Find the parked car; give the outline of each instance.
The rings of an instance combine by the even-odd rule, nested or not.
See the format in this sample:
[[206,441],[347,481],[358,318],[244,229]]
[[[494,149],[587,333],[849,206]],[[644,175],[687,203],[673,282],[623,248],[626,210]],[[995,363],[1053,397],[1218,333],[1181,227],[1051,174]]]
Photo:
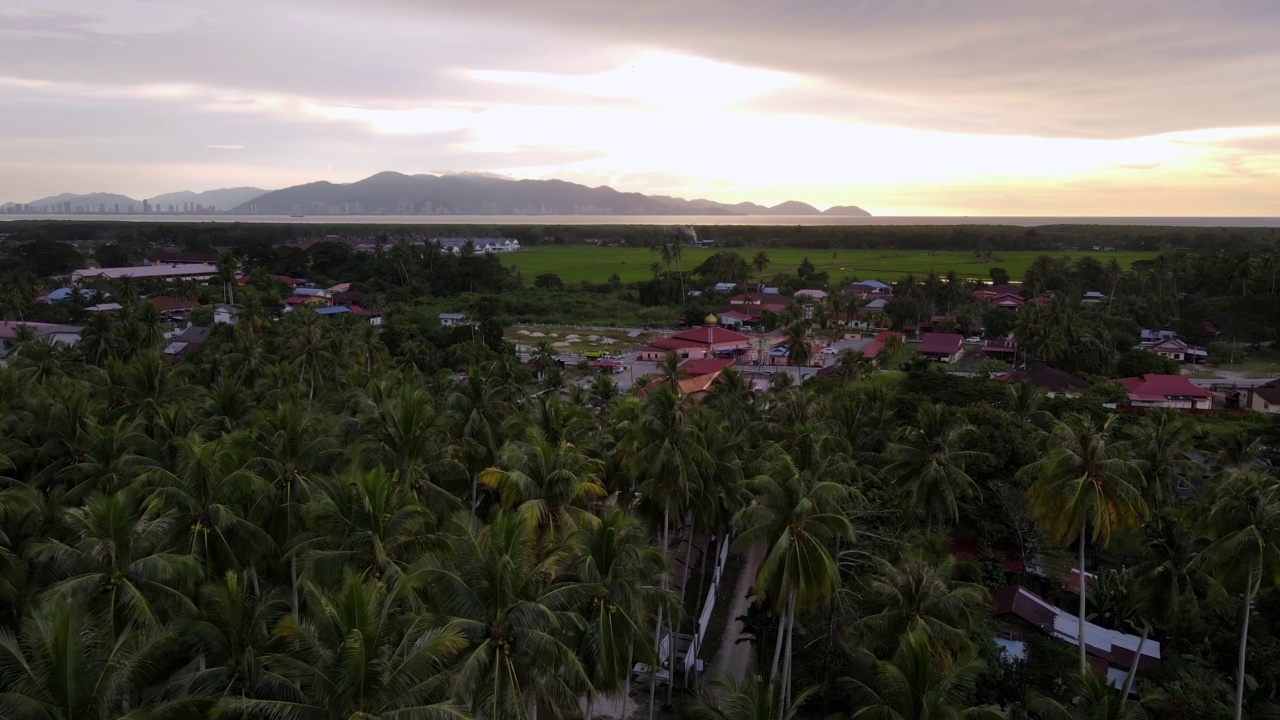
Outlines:
[[979,344],[982,342],[982,338],[978,336],[972,336],[965,339],[964,342],[967,344]]

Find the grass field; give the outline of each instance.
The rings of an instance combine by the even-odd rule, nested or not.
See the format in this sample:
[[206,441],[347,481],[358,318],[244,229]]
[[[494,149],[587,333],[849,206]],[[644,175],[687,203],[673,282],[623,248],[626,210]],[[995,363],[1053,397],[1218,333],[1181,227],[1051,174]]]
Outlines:
[[[932,270],[941,275],[953,271],[963,277],[987,279],[989,267],[1002,267],[1015,279],[1020,279],[1035,258],[1045,254],[1075,258],[1092,256],[1104,263],[1114,259],[1127,269],[1135,261],[1156,257],[1155,252],[1068,252],[1014,251],[997,253],[993,261],[982,261],[965,251],[822,250],[787,248],[764,249],[771,261],[767,273],[796,270],[806,256],[820,271],[826,270],[835,282],[846,276],[892,280],[909,273],[924,274]],[[541,273],[556,273],[566,283],[585,281],[603,283],[615,272],[626,283],[652,278],[651,265],[658,260],[657,254],[641,248],[611,248],[586,245],[539,247],[503,255],[503,262],[520,270],[528,283]],[[685,249],[681,263],[686,271],[695,267],[718,249]],[[760,248],[732,248],[750,261]]]

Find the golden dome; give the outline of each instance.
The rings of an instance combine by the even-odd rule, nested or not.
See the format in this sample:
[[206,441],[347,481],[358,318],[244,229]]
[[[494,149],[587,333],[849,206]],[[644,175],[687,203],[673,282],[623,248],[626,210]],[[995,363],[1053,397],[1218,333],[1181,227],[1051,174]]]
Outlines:
[[718,322],[718,317],[714,314],[708,314],[704,320],[704,325],[716,325]]

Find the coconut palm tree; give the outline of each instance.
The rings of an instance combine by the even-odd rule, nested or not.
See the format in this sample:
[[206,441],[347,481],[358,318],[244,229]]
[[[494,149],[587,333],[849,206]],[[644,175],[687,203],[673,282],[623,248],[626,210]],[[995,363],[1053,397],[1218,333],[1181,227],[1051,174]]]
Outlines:
[[196,640],[200,652],[196,669],[190,677],[191,686],[212,694],[253,694],[266,691],[274,684],[284,684],[288,680],[263,668],[262,659],[270,653],[281,650],[279,637],[273,632],[289,611],[289,605],[280,593],[262,587],[255,574],[230,571],[224,575],[204,584],[199,594],[200,617],[190,619],[183,628],[184,633]]
[[[644,508],[662,519],[659,536],[663,553],[671,551],[671,517],[683,518],[690,509],[698,487],[715,466],[700,427],[693,421],[698,412],[697,407],[682,402],[673,392],[664,386],[646,397],[639,416],[627,424],[622,432],[626,437],[624,448],[633,480],[639,480],[638,486],[627,489],[627,496],[638,494]],[[659,608],[654,637],[655,655],[660,645],[664,609]],[[650,713],[654,711],[656,682],[650,685]],[[664,590],[669,588],[669,577],[664,573],[661,586]]]
[[604,497],[607,492],[600,483],[601,461],[590,457],[580,448],[566,439],[555,442],[549,440],[541,428],[532,425],[527,432],[527,439],[508,443],[500,452],[498,464],[479,473],[479,483],[498,491],[503,505],[533,519],[539,533],[565,534],[595,521],[587,506],[594,499]]
[[757,274],[763,274],[769,265],[770,264],[770,260],[766,252],[762,250],[755,254],[751,262],[751,269]]
[[[789,707],[791,650],[796,610],[812,608],[826,602],[834,590],[838,575],[832,553],[836,537],[852,539],[853,529],[841,505],[849,495],[846,487],[799,470],[788,455],[779,452],[769,466],[768,471],[747,481],[747,487],[756,500],[737,514],[733,523],[742,529],[734,545],[741,548],[760,542],[768,543],[768,549],[757,573],[755,586],[758,596],[770,602],[782,618],[775,647],[771,678],[782,678],[783,708]],[[786,646],[785,664],[779,674],[779,662],[784,637]]]
[[333,358],[324,345],[324,339],[318,316],[308,312],[298,327],[289,345],[290,352],[297,362],[299,370],[298,382],[301,383],[308,379],[308,399],[314,399],[317,382],[322,374],[332,363]]
[[970,649],[953,658],[944,658],[943,652],[933,645],[924,630],[915,630],[903,635],[896,652],[890,660],[873,660],[874,674],[870,682],[857,678],[845,678],[841,684],[852,697],[855,709],[850,716],[850,720],[930,720],[934,718],[954,718],[958,720],[1004,720],[1005,714],[995,707],[975,707],[972,703],[972,692],[977,679],[984,669],[984,665]]
[[1145,496],[1150,507],[1157,510],[1178,497],[1178,492],[1187,487],[1188,480],[1197,470],[1196,465],[1186,455],[1184,449],[1190,446],[1190,435],[1191,427],[1186,418],[1175,410],[1162,408],[1151,408],[1142,418],[1140,423],[1130,430],[1130,438],[1137,456],[1144,464],[1144,474],[1146,479]]
[[1212,500],[1202,521],[1201,528],[1211,541],[1201,554],[1199,566],[1209,569],[1220,587],[1238,593],[1242,600],[1242,619],[1238,658],[1235,718],[1239,720],[1242,716],[1245,681],[1245,664],[1250,620],[1254,599],[1265,581],[1280,585],[1280,485],[1274,476],[1254,471],[1230,474],[1220,479],[1214,490]]
[[788,706],[784,706],[781,683],[762,680],[753,673],[749,673],[744,679],[718,678],[706,684],[695,698],[685,706],[683,715],[693,720],[794,720],[799,716],[800,708],[814,689],[810,688],[801,691]]
[[232,250],[225,250],[219,254],[216,264],[217,274],[223,291],[222,302],[229,304],[235,304],[234,290],[235,284],[235,272],[239,264]]
[[382,402],[365,414],[362,423],[366,439],[361,454],[367,467],[381,465],[393,472],[396,481],[411,486],[425,495],[428,503],[437,513],[443,515],[460,506],[458,497],[440,483],[463,479],[465,468],[444,453],[449,440],[446,414],[438,412],[426,395],[413,388],[406,388],[397,396]]
[[667,351],[657,368],[661,384],[679,397],[680,392],[679,385],[680,381],[688,377],[688,371],[682,364],[681,358],[673,351]]
[[144,477],[150,490],[147,505],[148,514],[155,517],[172,517],[178,528],[179,546],[188,554],[202,563],[208,573],[220,574],[271,552],[275,548],[272,539],[251,517],[250,510],[263,497],[270,495],[270,485],[250,468],[253,462],[245,436],[234,432],[206,442],[193,434],[177,441],[177,466],[172,470],[160,467],[148,471]]
[[117,634],[110,631],[80,603],[62,600],[38,606],[22,621],[16,633],[0,627],[0,716],[10,720],[51,720],[131,718],[197,717],[207,714],[213,697],[200,694],[183,682],[181,670],[190,652],[173,628],[126,626]]
[[1066,704],[1042,695],[1034,695],[1027,706],[1030,716],[1039,720],[1145,720],[1147,716],[1141,705],[1126,703],[1124,698],[1109,686],[1103,676],[1090,671],[1080,674],[1072,674],[1067,677],[1067,694],[1071,701]]
[[76,347],[84,358],[91,364],[101,366],[109,360],[119,356],[120,344],[120,339],[115,333],[115,320],[109,313],[93,313],[81,334],[81,338]]
[[[26,564],[21,557],[22,546],[27,539],[39,531],[41,503],[42,497],[33,489],[0,474],[0,605],[12,609],[0,613],[0,623],[16,620],[20,610],[20,601],[25,592],[27,577]],[[0,472],[12,468],[14,464],[4,455],[0,453]]]
[[606,372],[600,372],[593,377],[589,392],[590,403],[600,415],[607,415],[617,401],[620,395],[617,383]]
[[535,370],[538,379],[541,380],[552,369],[558,366],[557,355],[555,349],[549,341],[545,340],[540,340],[533,348],[531,354],[531,360]]
[[287,644],[287,649],[262,657],[263,668],[284,682],[271,682],[252,695],[227,695],[220,704],[221,711],[232,717],[271,720],[344,720],[355,717],[370,720],[460,720],[466,716],[461,708],[447,701],[449,664],[466,643],[461,633],[453,627],[433,627],[426,616],[396,612],[398,598],[380,583],[351,576],[331,594],[307,584],[308,612],[302,617],[287,615],[273,631]]
[[571,638],[585,629],[582,619],[574,610],[586,604],[597,591],[592,585],[558,580],[570,557],[566,548],[553,543],[537,543],[535,526],[530,518],[500,512],[487,527],[471,516],[460,514],[451,523],[449,552],[429,557],[414,577],[431,606],[436,607],[462,639],[459,663],[451,678],[452,694],[478,720],[517,720],[536,715],[543,707],[557,715],[569,708],[576,709],[579,698],[590,689],[586,669],[571,647]]
[[796,378],[798,383],[802,381],[801,368],[807,366],[813,358],[813,353],[807,335],[807,329],[802,322],[796,322],[789,326],[786,331],[785,340],[787,348],[787,362],[796,368]]
[[1143,477],[1127,443],[1114,438],[1114,415],[1099,426],[1084,416],[1074,415],[1053,428],[1048,455],[1024,467],[1020,473],[1034,480],[1026,492],[1030,510],[1054,542],[1063,545],[1077,542],[1079,591],[1077,642],[1081,672],[1087,671],[1085,628],[1087,584],[1085,569],[1086,546],[1089,538],[1106,546],[1114,532],[1137,526],[1147,514],[1147,507],[1142,497]]
[[588,705],[588,719],[596,696],[621,690],[624,703],[629,696],[632,673],[636,658],[652,663],[645,631],[660,606],[670,613],[677,609],[677,599],[655,582],[668,568],[668,558],[649,542],[649,533],[636,518],[611,508],[600,516],[599,522],[579,527],[571,539],[572,554],[570,572],[574,578],[592,589],[591,597],[582,612],[586,625],[579,642],[578,654],[591,684],[592,695]]
[[903,502],[911,515],[924,520],[930,532],[936,522],[956,522],[959,518],[957,499],[977,495],[979,489],[966,471],[966,466],[985,457],[984,453],[968,449],[977,430],[944,405],[925,402],[919,406],[914,424],[901,427],[897,438],[887,446],[885,455],[891,461],[884,471],[902,494]]
[[1140,620],[1140,641],[1120,696],[1127,701],[1136,678],[1143,645],[1153,629],[1160,626],[1168,627],[1177,618],[1196,614],[1198,610],[1198,595],[1196,589],[1202,585],[1202,578],[1195,569],[1196,553],[1183,520],[1166,511],[1152,516],[1144,525],[1146,559],[1128,570],[1135,593],[1136,614]]
[[194,608],[189,598],[189,589],[200,574],[200,566],[194,558],[167,551],[176,519],[173,513],[157,516],[144,513],[140,505],[127,494],[90,497],[86,506],[67,509],[62,518],[69,540],[50,539],[32,544],[30,554],[32,559],[60,578],[46,590],[46,597],[54,601],[65,600],[83,602],[113,629],[135,624],[158,627],[178,614],[193,612]]
[[867,582],[873,603],[882,609],[878,613],[866,616],[855,623],[855,627],[869,638],[873,646],[890,647],[907,633],[921,633],[931,644],[954,651],[962,651],[973,648],[968,638],[990,598],[982,586],[961,579],[965,569],[948,554],[933,558],[921,548],[913,546],[907,548],[896,562],[875,558],[877,569]]
[[855,381],[873,371],[872,365],[861,352],[852,348],[846,348],[837,355],[836,364],[840,377],[848,381]]
[[411,488],[395,483],[385,469],[377,468],[367,471],[354,470],[335,476],[322,476],[311,485],[309,500],[302,510],[308,530],[290,553],[300,555],[308,577],[323,587],[348,574],[374,579],[392,588],[425,551],[439,548],[441,544],[430,509],[419,503]]
[[477,371],[471,373],[448,394],[448,406],[453,425],[447,435],[452,441],[451,453],[471,479],[471,503],[473,510],[478,502],[476,474],[497,462],[499,451],[507,434],[504,428],[504,421],[513,418],[515,407],[504,397],[509,393],[500,383],[496,383]]

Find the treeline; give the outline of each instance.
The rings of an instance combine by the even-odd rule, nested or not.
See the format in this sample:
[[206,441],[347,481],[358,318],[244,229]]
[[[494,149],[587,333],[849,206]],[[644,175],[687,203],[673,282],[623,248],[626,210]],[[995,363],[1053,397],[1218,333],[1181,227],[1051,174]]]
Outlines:
[[890,249],[979,251],[1090,249],[1096,246],[1125,250],[1210,252],[1228,247],[1253,252],[1274,252],[1280,237],[1276,228],[1089,225],[1050,225],[1034,227],[1003,225],[696,225],[692,226],[624,225],[393,224],[327,223],[204,223],[55,220],[13,220],[1,225],[10,243],[42,242],[103,243],[144,248],[160,244],[199,248],[244,248],[260,244],[275,245],[328,236],[375,238],[385,236],[389,243],[400,237],[500,237],[518,239],[522,245],[571,244],[599,240],[635,247],[649,247],[674,241],[710,240],[724,247],[795,247],[819,249]]

